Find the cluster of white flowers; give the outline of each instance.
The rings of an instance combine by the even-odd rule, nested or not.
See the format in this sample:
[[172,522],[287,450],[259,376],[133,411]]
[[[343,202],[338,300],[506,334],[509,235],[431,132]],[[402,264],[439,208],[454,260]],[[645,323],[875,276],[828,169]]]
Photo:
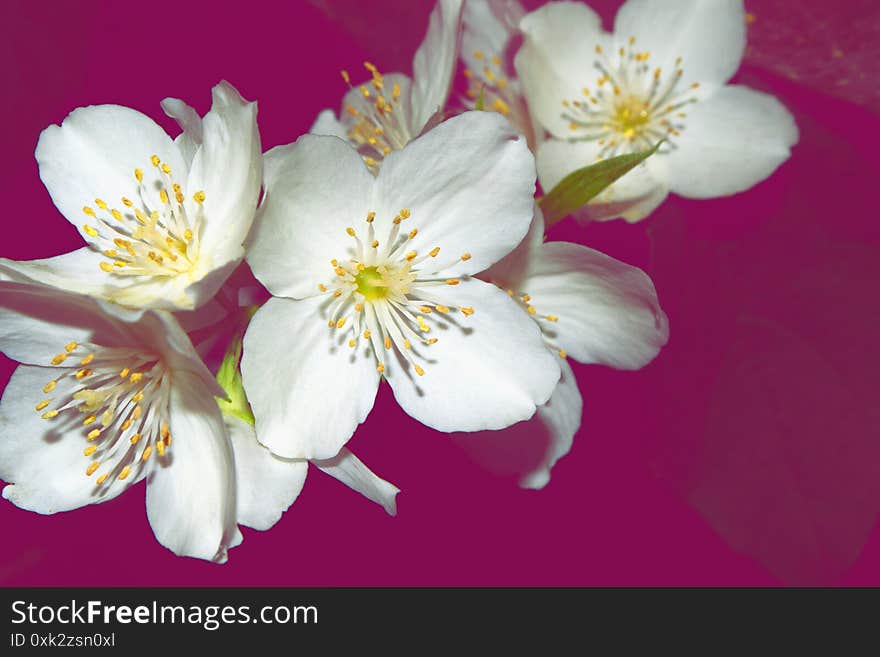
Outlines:
[[[642,271],[578,244],[544,241],[544,219],[535,198],[537,179],[547,192],[569,173],[613,155],[662,148],[585,206],[591,217],[641,219],[671,191],[694,198],[735,193],[768,176],[786,157],[798,134],[790,116],[774,98],[725,83],[736,70],[744,47],[744,13],[739,0],[628,0],[618,15],[614,35],[603,34],[597,16],[583,3],[552,2],[527,15],[515,0],[439,0],[413,64],[413,77],[382,73],[370,63],[362,85],[351,81],[339,116],[323,110],[308,136],[262,153],[255,106],[224,81],[213,89],[213,106],[203,118],[179,99],[165,99],[161,107],[183,130],[174,140],[144,114],[114,104],[80,108],[42,133],[35,153],[42,179],[60,213],[80,230],[87,245],[69,254],[26,262],[0,259],[0,350],[21,364],[6,386],[0,405],[0,475],[4,497],[22,508],[48,514],[108,500],[145,478],[147,514],[157,539],[177,554],[219,561],[242,539],[238,525],[267,529],[277,522],[304,486],[309,462],[395,514],[398,489],[373,473],[344,446],[368,415],[383,379],[403,409],[419,422],[443,432],[497,431],[525,421],[542,423],[551,437],[542,462],[521,478],[524,487],[545,486],[553,463],[568,452],[581,420],[581,397],[567,358],[630,370],[650,363],[668,339],[668,326],[652,283]],[[230,274],[248,267],[272,297],[259,308],[247,308],[249,293]],[[240,322],[246,330],[224,334],[229,346],[220,374],[203,357],[222,329]],[[467,98],[449,102],[460,57],[469,86]]]

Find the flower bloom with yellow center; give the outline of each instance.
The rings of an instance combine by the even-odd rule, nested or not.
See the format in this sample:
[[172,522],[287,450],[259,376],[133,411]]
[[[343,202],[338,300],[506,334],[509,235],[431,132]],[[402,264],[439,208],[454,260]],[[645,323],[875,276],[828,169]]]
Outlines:
[[336,454],[371,410],[381,378],[387,380],[402,408],[417,420],[442,431],[470,431],[501,428],[532,416],[537,406],[547,400],[561,373],[556,359],[544,348],[538,328],[500,289],[472,277],[507,255],[523,239],[531,222],[535,176],[533,159],[522,137],[498,114],[470,111],[444,122],[386,158],[377,176],[372,175],[354,148],[336,138],[310,135],[266,153],[266,195],[247,261],[273,296],[255,315],[244,338],[243,383],[254,413],[258,440],[281,456],[292,458],[329,458]]
[[[479,276],[505,290],[540,328],[547,348],[561,359],[562,377],[549,401],[539,407],[528,434],[541,447],[528,453],[543,453],[542,460],[519,474],[521,486],[528,488],[541,488],[549,481],[551,468],[570,448],[581,421],[582,399],[568,358],[584,363],[602,364],[619,369],[636,370],[648,364],[666,343],[669,335],[668,321],[660,306],[653,283],[644,272],[587,247],[567,242],[544,242],[544,218],[537,206],[529,234],[513,252]],[[506,436],[503,430],[490,438],[504,454]],[[481,448],[483,458],[491,458],[493,450],[484,444]],[[526,433],[516,428],[520,436]]]
[[545,190],[549,190],[571,172],[611,156],[646,150],[663,140],[658,152],[605,190],[586,207],[586,214],[595,220],[622,217],[633,222],[648,216],[671,192],[690,198],[712,198],[744,191],[772,174],[788,157],[799,136],[793,117],[775,97],[741,86],[725,84],[737,70],[745,48],[745,13],[741,0],[627,0],[617,13],[613,35],[603,32],[600,19],[585,3],[551,2],[524,17],[519,25],[526,38],[514,61],[528,104],[536,119],[554,137],[541,144],[536,154],[539,178]]
[[244,256],[243,244],[254,218],[262,177],[261,145],[256,123],[256,104],[245,102],[234,88],[224,81],[214,88],[212,109],[203,118],[179,100],[167,98],[162,104],[168,114],[178,120],[184,132],[174,141],[150,118],[134,110],[112,104],[75,109],[59,126],[50,126],[41,135],[36,151],[41,177],[60,212],[79,230],[89,246],[61,256],[34,261],[6,264],[33,281],[110,300],[129,307],[175,310],[194,309],[209,300]]
[[371,170],[377,172],[383,159],[394,150],[399,150],[441,118],[451,87],[458,51],[459,30],[463,0],[438,0],[429,20],[428,32],[414,57],[412,78],[400,73],[382,74],[372,62],[363,63],[371,79],[361,84],[353,84],[349,71],[342,71],[343,80],[351,88],[344,98],[338,120],[330,108],[321,112],[310,130],[312,134],[335,136],[345,139],[356,147]]

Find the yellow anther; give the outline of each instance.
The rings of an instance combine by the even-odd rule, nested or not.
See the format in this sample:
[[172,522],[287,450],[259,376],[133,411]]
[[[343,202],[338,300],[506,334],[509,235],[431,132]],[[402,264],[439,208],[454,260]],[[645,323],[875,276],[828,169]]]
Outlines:
[[84,368],[78,370],[75,374],[75,378],[78,380],[85,378],[93,374],[93,370]]
[[93,453],[97,451],[97,446],[95,445],[90,445],[84,449],[83,453],[85,456],[89,456],[93,454]]
[[120,431],[125,431],[131,427],[132,423],[133,423],[131,418],[127,418],[122,424],[120,427]]
[[471,259],[472,257],[470,253],[465,253],[460,257],[461,261],[467,261]]
[[357,340],[355,339],[351,339],[348,341],[348,345],[351,349],[352,348],[356,347],[357,343]]
[[136,405],[133,410],[131,414],[131,419],[136,420],[141,416],[142,412],[142,408],[140,405]]
[[189,243],[193,240],[193,233],[190,229],[186,229],[184,232],[184,237],[185,241]]
[[419,306],[419,310],[425,314],[429,314],[433,312],[433,309],[429,306],[421,305],[423,306]]
[[356,303],[354,307],[354,311],[357,313],[360,313],[363,309],[363,304],[361,303]]
[[547,320],[551,322],[557,322],[558,320],[558,316],[554,315],[548,315],[544,318]]
[[184,195],[180,191],[176,191],[178,192],[175,192],[175,198],[178,204],[183,204],[185,199]]
[[532,315],[536,314],[536,310],[534,306],[529,305],[528,307],[527,305],[527,310],[528,314]]
[[164,163],[161,166],[162,171],[166,174],[171,174],[171,169],[169,165]]
[[567,354],[565,350],[561,349],[560,349],[558,353],[560,357],[564,359],[567,358]]
[[130,373],[130,369],[126,367],[121,370],[119,374],[119,377],[124,379],[128,377]]
[[134,175],[137,181],[139,182],[143,182],[143,172],[140,168],[136,168],[134,171]]
[[384,347],[386,350],[390,350],[392,345],[392,342],[390,337],[389,336],[385,336],[384,341]]
[[404,349],[406,350],[410,350],[411,348],[411,344],[409,340],[408,339],[404,339]]
[[155,168],[159,166],[161,161],[159,157],[156,154],[152,155],[150,159],[152,164]]
[[131,207],[133,206],[133,202],[127,198],[125,197],[121,197],[121,200],[123,204],[127,207]]
[[356,236],[356,233],[353,227],[346,227],[346,232],[349,236],[354,237]]
[[460,280],[456,278],[451,278],[453,279],[448,279],[445,281],[447,285],[454,286],[459,284]]
[[341,291],[343,290],[337,289],[333,292],[333,297],[337,298],[341,296],[342,296],[343,292]]
[[371,337],[371,332],[368,328],[367,330],[365,330],[363,334],[363,338],[369,340]]
[[334,268],[339,266],[338,263],[339,262],[335,259],[332,259],[330,262],[331,266],[334,267]]
[[344,277],[348,274],[347,270],[340,266],[335,268],[335,272],[337,276],[345,278]]
[[461,311],[465,316],[469,316],[474,314],[474,309],[471,307],[462,307],[460,309]]
[[102,199],[97,198],[93,200],[97,206],[103,210],[107,210],[107,203],[102,200]]
[[88,236],[92,237],[96,237],[100,234],[95,228],[87,224],[83,225],[83,230]]
[[58,365],[62,363],[67,357],[67,353],[60,353],[53,357],[51,361],[52,366],[53,365]]
[[376,160],[371,157],[367,157],[369,156],[363,158],[363,159],[365,163],[368,167],[374,167],[376,164]]
[[392,93],[393,100],[396,101],[400,98],[401,93],[401,89],[399,84],[395,83],[393,86]]
[[410,209],[404,208],[400,210],[399,214],[402,219],[408,219],[411,215]]
[[384,373],[385,369],[384,364],[380,362],[377,367],[377,372],[382,373]]
[[343,69],[343,70],[340,71],[341,76],[345,83],[350,85],[350,77],[347,71]]
[[414,364],[414,368],[416,372],[419,376],[423,376],[425,372],[423,368],[419,365],[418,364]]
[[101,475],[96,479],[96,485],[101,485],[106,481],[109,476],[108,472],[103,474]]
[[374,221],[376,213],[371,211],[367,214],[366,218],[366,222],[368,223],[372,223]]
[[51,400],[47,399],[38,403],[35,407],[35,411],[41,411],[47,407],[51,402]]
[[130,443],[131,445],[135,445],[140,439],[142,434],[138,433],[134,433],[130,438]]
[[335,322],[333,319],[329,319],[331,320],[328,320],[328,328],[334,328],[335,326]]
[[45,385],[42,389],[43,392],[47,394],[54,390],[57,384],[57,382],[55,381],[51,381]]
[[325,292],[327,291],[327,287],[323,284],[319,284],[318,287],[321,292]]
[[87,476],[91,476],[100,466],[100,462],[95,462],[91,463],[86,470],[86,474]]
[[149,458],[152,452],[152,447],[151,445],[147,445],[144,450],[143,452],[142,459],[143,462],[146,462]]
[[440,247],[434,247],[429,253],[430,257],[435,257],[439,254],[440,250]]
[[448,313],[450,309],[447,306],[443,305],[435,305],[435,310],[436,308],[437,312],[444,313]]
[[94,429],[88,433],[87,436],[87,440],[92,441],[96,439],[100,436],[102,430],[98,429]]
[[96,417],[93,413],[84,419],[82,425],[87,426],[93,423],[97,420],[97,415]]
[[510,107],[503,100],[499,98],[495,98],[492,103],[491,108],[495,111],[501,114],[507,116],[510,112]]
[[165,189],[163,188],[164,189],[160,189],[159,196],[160,194],[160,199],[162,204],[168,204],[169,200],[169,199],[168,195]]
[[426,345],[431,345],[435,344],[438,340],[437,338],[431,338],[424,341]]
[[484,59],[484,55],[482,51],[478,50],[476,50],[472,53],[475,59],[483,61],[482,60]]
[[378,248],[379,244],[379,240],[375,240],[371,243],[371,247],[374,249]]
[[116,260],[112,263],[114,267],[119,268],[125,267],[128,263],[122,260]]
[[42,420],[43,419],[51,419],[55,417],[59,414],[59,410],[49,410],[51,411],[47,411],[41,415]]
[[335,325],[337,329],[341,329],[345,324],[348,318],[344,317],[336,321]]
[[156,442],[156,448],[160,457],[164,457],[165,453],[165,446],[166,448],[164,441],[160,440]]
[[405,256],[405,260],[410,261],[414,260],[417,256],[417,252],[415,251],[409,251]]
[[125,466],[120,473],[118,477],[119,480],[125,480],[129,475],[131,471],[131,467],[129,466]]
[[130,375],[130,382],[132,383],[136,383],[140,381],[143,377],[143,373],[137,372],[134,373]]
[[415,238],[415,237],[418,233],[418,229],[414,228],[409,232],[408,237],[411,240]]
[[595,49],[596,54],[602,54],[603,51],[600,45],[596,44]]
[[422,316],[418,316],[417,318],[417,322],[419,327],[421,331],[426,332],[426,333],[430,331],[430,327],[427,325]]
[[148,219],[144,212],[137,208],[134,209],[135,216],[138,222],[143,225],[148,225]]
[[204,191],[197,191],[193,196],[193,200],[200,205],[206,200],[206,195]]
[[103,251],[103,255],[104,255],[109,258],[116,258],[118,257],[118,253],[116,250],[108,249]]
[[522,300],[524,303],[528,303],[531,299],[530,295],[526,294],[523,294],[522,296]]
[[84,206],[83,208],[83,212],[87,215],[93,217],[97,216],[94,210],[94,209],[88,206]]
[[113,264],[109,262],[103,261],[99,263],[99,266],[101,270],[107,273],[111,273],[113,270]]
[[365,85],[361,85],[360,89],[362,94],[364,98],[369,98],[371,94],[367,86]]

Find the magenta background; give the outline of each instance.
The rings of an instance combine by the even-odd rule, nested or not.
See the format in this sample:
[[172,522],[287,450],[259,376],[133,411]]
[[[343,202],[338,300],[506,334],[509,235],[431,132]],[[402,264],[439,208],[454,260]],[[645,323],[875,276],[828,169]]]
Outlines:
[[[618,222],[581,228],[569,220],[553,229],[551,238],[583,242],[650,271],[671,321],[672,341],[654,364],[637,374],[575,365],[585,402],[584,422],[571,454],[556,467],[550,485],[541,492],[521,491],[509,479],[487,474],[448,438],[409,420],[383,387],[376,408],[350,444],[365,462],[402,489],[397,519],[313,469],[301,498],[269,533],[245,530],[245,541],[223,566],[175,557],[155,541],[145,517],[142,485],[109,503],[46,518],[0,503],[0,585],[673,585],[880,584],[880,537],[875,520],[880,501],[877,330],[880,228],[876,208],[878,117],[837,97],[861,98],[820,81],[777,78],[773,58],[833,61],[827,50],[809,52],[771,38],[754,65],[743,66],[740,81],[778,94],[796,114],[803,134],[793,157],[773,178],[743,196],[703,202],[671,200],[650,220],[633,226]],[[75,230],[58,215],[38,177],[33,151],[40,131],[79,105],[117,103],[137,108],[171,129],[158,104],[166,96],[181,97],[204,113],[209,107],[211,85],[226,78],[248,99],[257,99],[264,149],[295,140],[323,107],[337,108],[343,89],[339,68],[355,71],[367,56],[385,70],[407,66],[432,3],[319,1],[262,3],[37,3],[5,1],[0,19],[3,130],[1,170],[3,256],[24,259],[63,253],[81,244]],[[0,356],[0,382],[8,379],[14,364]],[[352,13],[361,4],[369,6],[370,24]],[[764,3],[752,2],[760,29]],[[608,19],[618,2],[599,3]]]

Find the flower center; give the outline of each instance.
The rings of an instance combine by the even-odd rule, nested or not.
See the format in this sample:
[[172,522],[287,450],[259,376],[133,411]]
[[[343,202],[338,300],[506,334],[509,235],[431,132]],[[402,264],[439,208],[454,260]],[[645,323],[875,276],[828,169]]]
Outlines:
[[[471,256],[468,252],[448,263],[435,264],[441,249],[436,246],[422,255],[410,247],[418,234],[417,227],[406,232],[400,225],[410,217],[409,209],[401,209],[391,222],[388,233],[379,240],[375,228],[375,212],[366,215],[366,231],[363,241],[353,226],[346,229],[347,235],[354,240],[354,246],[348,250],[352,257],[345,260],[332,259],[333,277],[326,283],[318,284],[319,291],[332,297],[326,311],[329,327],[348,339],[349,348],[355,349],[363,338],[377,359],[377,372],[386,372],[386,352],[397,350],[420,377],[426,373],[419,361],[424,359],[422,349],[438,342],[437,338],[427,338],[433,325],[455,323],[449,314],[456,308],[444,305],[433,291],[439,286],[455,286],[460,284],[460,278],[438,278],[433,272],[446,271],[459,262],[470,260]],[[472,307],[458,306],[465,318],[475,313]]]
[[113,348],[69,342],[49,363],[60,370],[60,374],[41,388],[45,398],[34,407],[43,419],[57,423],[58,432],[70,431],[76,425],[81,425],[85,444],[83,455],[92,459],[84,473],[90,477],[103,467],[104,471],[96,477],[96,485],[101,487],[111,476],[122,482],[133,473],[138,474],[147,464],[154,450],[164,459],[172,441],[168,423],[168,402],[169,386],[164,363],[157,357],[128,348]]
[[[346,113],[353,119],[347,122],[350,126],[347,136],[356,144],[365,164],[376,174],[382,160],[393,151],[403,148],[412,138],[405,116],[400,104],[401,94],[400,85],[396,83],[392,86],[390,95],[387,95],[384,77],[373,64],[365,61],[364,66],[371,75],[370,83],[360,85],[358,94],[353,96],[345,108]],[[348,87],[354,90],[348,71],[342,70],[341,75]]]
[[197,260],[199,227],[203,218],[204,192],[198,191],[193,195],[194,211],[187,212],[182,186],[174,181],[170,167],[153,154],[150,161],[157,171],[159,203],[154,206],[147,193],[142,169],[134,169],[138,195],[136,199],[121,197],[122,209],[112,207],[102,199],[93,199],[97,209],[87,205],[82,211],[95,225],[87,222],[82,228],[92,249],[109,259],[100,263],[101,270],[112,275],[125,275],[170,277],[189,271]]
[[630,37],[627,47],[620,47],[615,54],[607,55],[599,44],[595,49],[597,57],[593,65],[600,75],[596,81],[594,91],[586,87],[582,90],[585,100],[566,100],[562,102],[563,108],[562,117],[569,121],[572,139],[594,141],[601,147],[596,159],[652,148],[659,141],[667,139],[661,152],[674,148],[673,139],[681,134],[687,114],[682,111],[687,105],[697,102],[696,91],[699,87],[698,82],[682,89],[679,84],[682,77],[681,58],[677,59],[672,74],[666,75],[660,67],[651,70],[649,51],[639,52],[634,49],[635,37]]

